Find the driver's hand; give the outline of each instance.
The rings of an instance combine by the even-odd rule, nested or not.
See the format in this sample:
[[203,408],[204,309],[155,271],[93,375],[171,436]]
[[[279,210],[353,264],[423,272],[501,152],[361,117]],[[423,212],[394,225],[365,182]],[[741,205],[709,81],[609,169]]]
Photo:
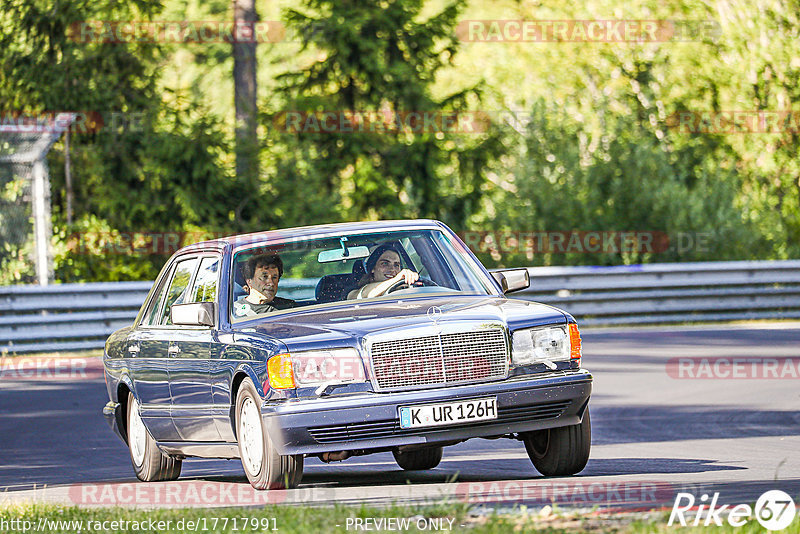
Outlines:
[[402,280],[407,284],[410,285],[417,281],[419,279],[419,275],[417,272],[407,269],[403,269],[394,277],[398,282]]

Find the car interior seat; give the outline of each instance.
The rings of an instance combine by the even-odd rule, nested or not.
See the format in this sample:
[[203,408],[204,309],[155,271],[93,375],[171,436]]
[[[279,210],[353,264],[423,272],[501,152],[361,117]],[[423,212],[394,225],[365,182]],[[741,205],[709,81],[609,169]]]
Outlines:
[[366,273],[363,260],[358,260],[353,264],[352,273],[328,275],[322,277],[317,284],[315,291],[315,297],[318,303],[324,303],[343,300],[347,299],[347,294],[358,286],[358,282]]
[[246,283],[244,277],[243,271],[245,263],[241,262],[235,269],[233,291],[233,302],[235,302],[242,297],[246,296],[247,292],[245,291],[244,287]]

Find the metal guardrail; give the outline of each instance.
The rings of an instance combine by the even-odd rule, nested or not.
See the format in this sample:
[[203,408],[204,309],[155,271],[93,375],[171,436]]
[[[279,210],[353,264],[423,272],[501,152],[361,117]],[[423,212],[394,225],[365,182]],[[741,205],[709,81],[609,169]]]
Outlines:
[[0,354],[5,352],[18,353],[68,351],[103,348],[105,340],[113,331],[131,324],[152,286],[152,282],[117,282],[111,283],[66,284],[45,286],[0,286]]
[[530,268],[531,284],[529,289],[515,293],[515,297],[549,304],[571,312],[583,325],[646,324],[765,319],[800,318],[800,260],[655,264],[606,267],[552,267]]
[[[542,302],[567,310],[583,325],[645,324],[760,319],[800,318],[800,261],[786,261],[659,264],[607,267],[530,267],[531,288],[511,294],[513,298]],[[7,352],[17,353],[63,351],[102,348],[106,337],[115,330],[131,323],[151,286],[151,282],[120,282],[37,286],[0,286],[0,354]],[[281,286],[281,295],[295,299],[313,297],[315,280],[302,280],[290,285],[287,279]]]

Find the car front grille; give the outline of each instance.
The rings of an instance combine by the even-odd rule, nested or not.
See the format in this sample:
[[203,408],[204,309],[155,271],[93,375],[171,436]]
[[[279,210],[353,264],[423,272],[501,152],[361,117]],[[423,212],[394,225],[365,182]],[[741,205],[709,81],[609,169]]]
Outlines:
[[417,388],[421,386],[447,385],[507,378],[508,371],[508,346],[505,331],[499,328],[438,334],[398,340],[376,341],[370,347],[372,370],[376,388],[380,391],[393,391]]
[[401,429],[398,420],[362,422],[348,424],[309,428],[309,432],[313,439],[319,443],[326,443],[377,439],[395,436],[407,436],[447,430],[466,426],[476,427],[499,424],[548,420],[560,417],[572,402],[568,400],[524,406],[498,407],[498,419],[457,425],[423,428]]

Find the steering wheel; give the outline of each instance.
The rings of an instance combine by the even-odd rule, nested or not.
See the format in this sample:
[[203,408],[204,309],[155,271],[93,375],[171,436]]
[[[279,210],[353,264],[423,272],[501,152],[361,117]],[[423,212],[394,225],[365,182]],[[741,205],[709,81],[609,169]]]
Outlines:
[[419,278],[417,281],[410,285],[403,280],[397,282],[389,288],[387,289],[385,295],[399,290],[405,289],[416,286],[416,287],[431,286],[437,286],[439,285],[429,279],[425,278]]

